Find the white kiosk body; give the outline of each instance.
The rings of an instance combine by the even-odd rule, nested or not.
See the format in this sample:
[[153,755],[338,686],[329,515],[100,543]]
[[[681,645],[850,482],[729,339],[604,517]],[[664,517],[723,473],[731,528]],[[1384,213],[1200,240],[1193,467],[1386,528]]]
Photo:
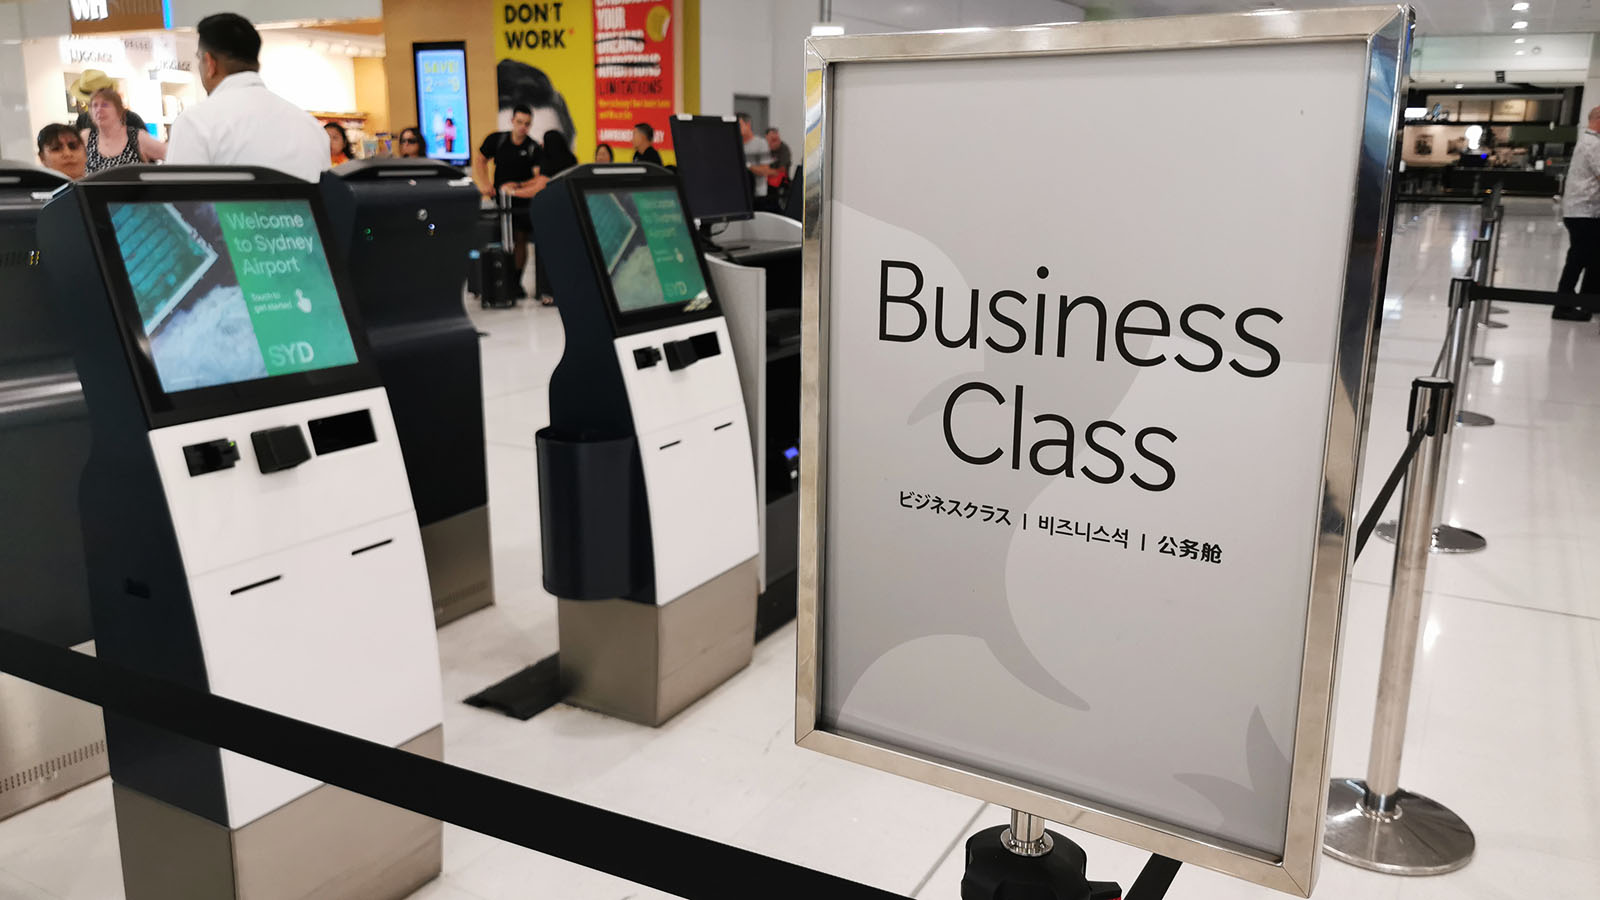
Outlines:
[[534,225],[563,314],[567,344],[550,386],[551,425],[538,434],[545,585],[560,601],[561,671],[569,701],[650,725],[661,723],[749,663],[753,646],[759,546],[755,476],[742,391],[727,327],[696,245],[676,177],[654,166],[581,166],[552,181],[531,205]]
[[[339,260],[329,256],[325,213],[316,187],[263,170],[173,169],[121,168],[86,180],[54,198],[41,215],[40,232],[56,293],[71,304],[75,351],[94,434],[81,497],[98,654],[110,662],[351,735],[437,757],[442,753],[441,685],[428,579],[399,441]],[[106,725],[128,898],[221,897],[398,898],[439,873],[440,823],[111,713]]]

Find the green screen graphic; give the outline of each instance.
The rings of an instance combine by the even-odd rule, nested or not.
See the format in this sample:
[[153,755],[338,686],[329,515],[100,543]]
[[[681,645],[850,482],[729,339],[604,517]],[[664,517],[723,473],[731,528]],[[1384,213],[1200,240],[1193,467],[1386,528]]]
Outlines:
[[691,310],[704,308],[710,301],[696,254],[693,236],[675,190],[670,189],[591,191],[584,198],[619,309],[624,313],[683,303]]
[[162,389],[168,393],[356,363],[356,354],[312,210],[304,200],[111,204],[109,212]]

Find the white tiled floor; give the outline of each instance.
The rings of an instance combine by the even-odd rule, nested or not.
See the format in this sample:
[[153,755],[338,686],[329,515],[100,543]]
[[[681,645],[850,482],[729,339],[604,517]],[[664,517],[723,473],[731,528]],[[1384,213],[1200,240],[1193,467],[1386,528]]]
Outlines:
[[[1331,898],[1592,898],[1600,895],[1600,556],[1591,550],[1600,522],[1600,333],[1595,326],[1551,321],[1544,308],[1514,308],[1502,318],[1512,327],[1488,333],[1485,348],[1500,364],[1472,371],[1471,406],[1500,420],[1496,427],[1460,432],[1448,515],[1489,537],[1487,553],[1435,558],[1406,752],[1405,785],[1447,803],[1478,833],[1479,857],[1459,873],[1425,880],[1378,876],[1325,859],[1316,896]],[[533,433],[546,416],[546,385],[563,343],[557,312],[528,306],[508,311],[471,311],[486,336],[483,345],[498,605],[442,630],[448,759],[468,767],[920,898],[958,898],[962,840],[975,829],[1003,821],[1002,809],[799,750],[792,745],[793,629],[787,627],[758,647],[753,666],[662,728],[652,731],[561,705],[524,724],[463,705],[458,701],[557,648],[553,601],[541,590]],[[1376,383],[1365,493],[1372,494],[1401,448],[1408,384],[1432,365],[1442,337],[1448,278],[1464,268],[1476,207],[1403,208],[1394,250]],[[0,898],[103,900],[121,896],[109,786],[103,781],[0,824]],[[492,900],[531,897],[612,900],[663,895],[450,826],[443,877],[416,896],[429,900]],[[1333,757],[1337,773],[1360,774],[1365,764],[1392,548],[1375,540],[1357,565],[1349,602]],[[1554,282],[1565,240],[1547,202],[1514,204],[1501,250],[1502,285],[1549,288]],[[1091,876],[1131,883],[1145,854],[1069,830],[1089,851]],[[1186,866],[1173,887],[1173,898],[1266,897],[1269,892]]]

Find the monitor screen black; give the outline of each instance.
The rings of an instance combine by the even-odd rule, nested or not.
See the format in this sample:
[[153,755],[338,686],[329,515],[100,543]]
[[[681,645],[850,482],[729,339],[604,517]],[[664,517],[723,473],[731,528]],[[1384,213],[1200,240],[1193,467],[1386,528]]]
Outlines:
[[669,184],[645,187],[589,187],[581,192],[589,226],[618,313],[624,316],[681,305],[686,313],[709,307],[710,299],[690,224],[680,203],[678,191]]
[[672,138],[676,149],[676,163],[691,216],[705,223],[754,218],[752,177],[746,165],[740,130],[736,120],[710,116],[676,116],[671,121]]
[[199,200],[111,202],[105,207],[142,333],[162,391],[169,394],[356,364],[358,355],[330,267],[318,222],[308,201],[300,199],[258,199],[234,201]]

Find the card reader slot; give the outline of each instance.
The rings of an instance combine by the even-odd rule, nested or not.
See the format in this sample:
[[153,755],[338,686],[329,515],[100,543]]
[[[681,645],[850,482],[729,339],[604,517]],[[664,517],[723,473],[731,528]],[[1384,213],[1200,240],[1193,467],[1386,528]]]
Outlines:
[[719,431],[732,426],[733,422],[729,421],[713,427],[713,431]]
[[236,588],[230,591],[230,595],[238,595],[242,593],[280,581],[282,577],[280,574],[266,579]]
[[352,412],[313,420],[307,422],[313,446],[318,456],[376,442],[374,425],[369,410],[363,409]]
[[353,550],[350,555],[354,556],[392,544],[394,539],[390,538]]
[[678,445],[682,443],[682,439],[678,439],[659,446],[658,450],[665,450]]

